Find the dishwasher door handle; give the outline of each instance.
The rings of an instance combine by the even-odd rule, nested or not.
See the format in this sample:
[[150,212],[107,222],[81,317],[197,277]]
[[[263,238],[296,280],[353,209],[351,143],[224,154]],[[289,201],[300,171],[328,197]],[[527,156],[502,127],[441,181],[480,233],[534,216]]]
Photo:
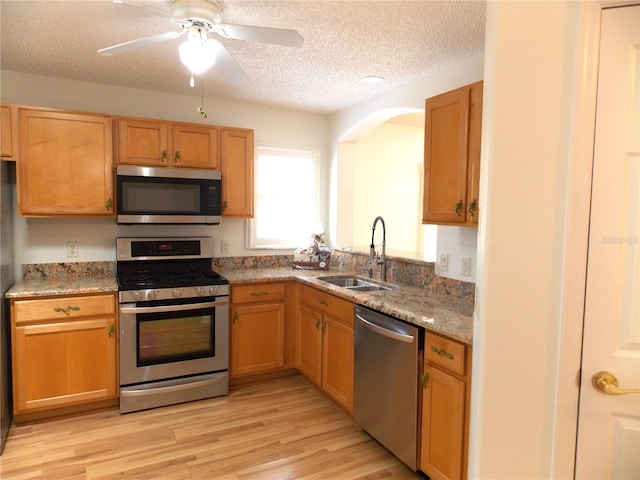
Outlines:
[[396,332],[385,328],[375,324],[369,321],[356,313],[355,315],[357,319],[361,321],[365,327],[377,333],[392,339],[407,343],[413,343],[414,339],[414,336]]

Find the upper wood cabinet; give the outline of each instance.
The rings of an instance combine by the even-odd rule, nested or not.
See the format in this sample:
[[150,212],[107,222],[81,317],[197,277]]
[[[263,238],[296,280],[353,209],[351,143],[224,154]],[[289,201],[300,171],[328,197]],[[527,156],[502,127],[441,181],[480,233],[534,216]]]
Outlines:
[[221,147],[223,215],[230,217],[253,217],[254,208],[253,197],[254,184],[253,169],[254,157],[253,138],[254,134],[253,130],[223,127],[221,131]]
[[478,221],[478,204],[482,100],[482,82],[479,82],[427,99],[425,103],[425,138],[424,171],[423,223],[431,224],[476,226]]
[[77,113],[45,109],[20,108],[18,112],[19,118],[19,149],[20,159],[17,170],[19,213],[25,216],[91,215],[113,215],[112,128],[111,117],[99,114]]
[[196,124],[178,123],[140,119],[123,118],[118,120],[117,151],[118,155],[117,160],[119,164],[125,164],[149,166],[212,169],[219,169],[219,128],[214,126],[204,126]]
[[17,125],[18,125],[17,110],[14,105],[0,105],[0,158],[7,160],[16,160],[18,156]]

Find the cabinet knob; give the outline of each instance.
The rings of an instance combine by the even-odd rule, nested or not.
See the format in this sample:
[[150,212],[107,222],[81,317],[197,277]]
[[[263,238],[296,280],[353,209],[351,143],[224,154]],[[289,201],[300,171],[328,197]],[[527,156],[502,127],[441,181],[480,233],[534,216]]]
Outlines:
[[468,212],[471,217],[475,216],[474,215],[474,211],[476,208],[477,204],[477,200],[475,198],[470,204],[468,208]]
[[457,216],[461,216],[461,214],[463,202],[461,199],[460,201],[456,203],[455,212]]

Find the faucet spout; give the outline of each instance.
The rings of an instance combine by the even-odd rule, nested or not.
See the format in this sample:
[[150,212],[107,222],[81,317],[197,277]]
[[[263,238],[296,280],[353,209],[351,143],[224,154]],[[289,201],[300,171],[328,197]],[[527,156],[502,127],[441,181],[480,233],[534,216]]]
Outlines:
[[[386,281],[386,270],[387,272],[386,263],[386,228],[384,220],[381,216],[377,216],[374,220],[372,227],[372,235],[370,249],[370,259],[380,265],[380,276],[382,281]],[[379,221],[382,225],[383,237],[381,247],[382,245],[382,252],[380,256],[377,255],[374,242],[376,226]]]

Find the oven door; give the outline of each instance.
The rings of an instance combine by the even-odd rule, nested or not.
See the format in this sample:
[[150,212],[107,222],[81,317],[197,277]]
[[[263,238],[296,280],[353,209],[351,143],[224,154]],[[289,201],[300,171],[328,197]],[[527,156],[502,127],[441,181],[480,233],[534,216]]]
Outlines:
[[176,303],[172,302],[127,304],[120,304],[120,387],[126,386],[216,372],[227,371],[229,364],[228,341],[229,335],[228,314],[228,297],[205,297]]

